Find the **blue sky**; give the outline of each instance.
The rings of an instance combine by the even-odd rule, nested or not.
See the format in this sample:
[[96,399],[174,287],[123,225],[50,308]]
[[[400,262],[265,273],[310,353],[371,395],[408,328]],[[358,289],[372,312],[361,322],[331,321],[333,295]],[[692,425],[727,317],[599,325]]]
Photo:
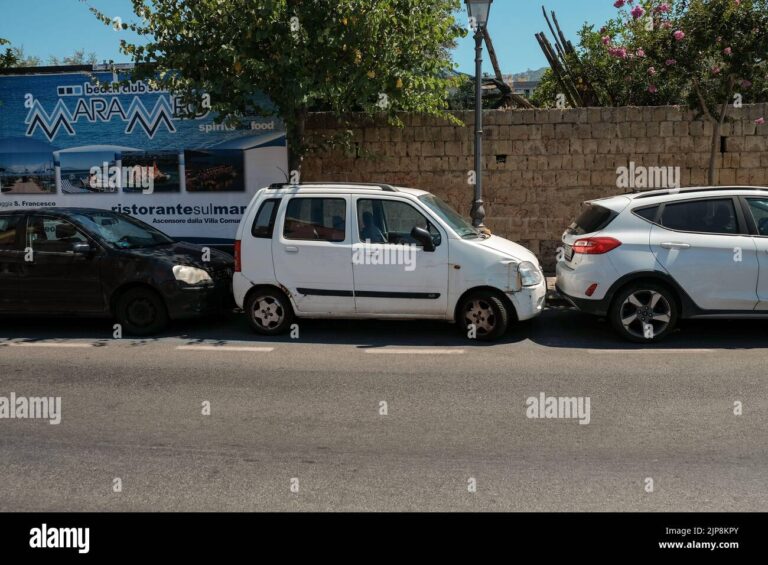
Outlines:
[[[97,21],[88,10],[87,4],[79,0],[0,0],[0,36],[10,40],[14,46],[23,46],[27,54],[42,57],[44,64],[50,55],[61,57],[68,55],[79,49],[96,53],[100,61],[112,59],[118,62],[127,62],[126,57],[119,52],[119,38],[136,39],[130,32],[116,32]],[[495,0],[492,8],[489,28],[504,73],[519,72],[544,66],[546,62],[534,37],[534,33],[547,30],[541,9],[543,3],[548,11],[555,10],[566,35],[575,42],[577,32],[585,21],[600,25],[616,13],[612,0]],[[130,0],[88,0],[91,4],[113,17],[118,16],[129,22],[133,16]],[[474,72],[473,40],[467,36],[453,53],[460,71]],[[461,21],[466,21],[466,12],[460,12]]]

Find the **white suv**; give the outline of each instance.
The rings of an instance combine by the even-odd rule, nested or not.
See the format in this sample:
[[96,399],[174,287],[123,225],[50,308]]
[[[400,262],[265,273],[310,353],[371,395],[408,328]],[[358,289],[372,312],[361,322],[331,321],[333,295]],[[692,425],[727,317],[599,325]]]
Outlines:
[[660,340],[669,334],[680,318],[768,318],[768,188],[725,187],[662,190],[621,196],[587,202],[581,214],[563,235],[564,246],[558,258],[557,271],[557,291],[582,311],[607,317],[619,333],[629,340],[639,342]]
[[420,190],[380,185],[329,183],[325,184],[273,185],[258,192],[245,212],[237,233],[233,288],[236,302],[246,313],[254,331],[271,336],[288,330],[295,318],[348,318],[435,319],[458,322],[469,337],[488,340],[502,336],[511,321],[532,319],[543,310],[547,284],[535,255],[525,248],[500,237],[482,234],[439,198]]

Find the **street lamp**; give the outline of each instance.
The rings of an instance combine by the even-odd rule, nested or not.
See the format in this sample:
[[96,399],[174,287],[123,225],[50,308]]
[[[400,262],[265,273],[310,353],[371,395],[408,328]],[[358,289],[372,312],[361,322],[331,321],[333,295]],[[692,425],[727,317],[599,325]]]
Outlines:
[[470,23],[474,29],[476,74],[475,113],[475,163],[474,167],[475,177],[475,191],[471,214],[474,227],[484,229],[485,212],[482,197],[482,140],[483,136],[482,117],[482,44],[488,20],[490,8],[493,0],[466,0],[467,7]]

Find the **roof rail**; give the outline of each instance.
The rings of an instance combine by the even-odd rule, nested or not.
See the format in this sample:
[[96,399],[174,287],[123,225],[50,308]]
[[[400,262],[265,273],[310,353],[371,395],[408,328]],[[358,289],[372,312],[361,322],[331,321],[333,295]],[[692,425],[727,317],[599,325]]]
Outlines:
[[383,191],[390,192],[399,192],[396,188],[388,184],[377,183],[335,182],[309,182],[296,184],[284,183],[273,183],[267,188],[270,190],[279,190],[288,187],[302,187],[325,186],[333,186],[331,185],[358,187],[364,187],[377,188]]
[[717,187],[687,187],[678,189],[654,190],[641,193],[635,198],[636,200],[641,199],[667,195],[672,194],[706,192],[713,192],[739,190],[768,191],[768,187],[740,186],[721,186]]

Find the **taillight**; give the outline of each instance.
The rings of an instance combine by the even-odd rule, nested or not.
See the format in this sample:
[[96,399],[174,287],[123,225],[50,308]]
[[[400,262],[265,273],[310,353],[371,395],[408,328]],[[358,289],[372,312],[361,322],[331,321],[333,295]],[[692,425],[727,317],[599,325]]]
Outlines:
[[241,240],[236,240],[234,244],[234,252],[235,268],[235,272],[241,272]]
[[602,254],[607,253],[623,244],[614,238],[606,237],[595,237],[577,240],[573,245],[573,252],[579,254]]

